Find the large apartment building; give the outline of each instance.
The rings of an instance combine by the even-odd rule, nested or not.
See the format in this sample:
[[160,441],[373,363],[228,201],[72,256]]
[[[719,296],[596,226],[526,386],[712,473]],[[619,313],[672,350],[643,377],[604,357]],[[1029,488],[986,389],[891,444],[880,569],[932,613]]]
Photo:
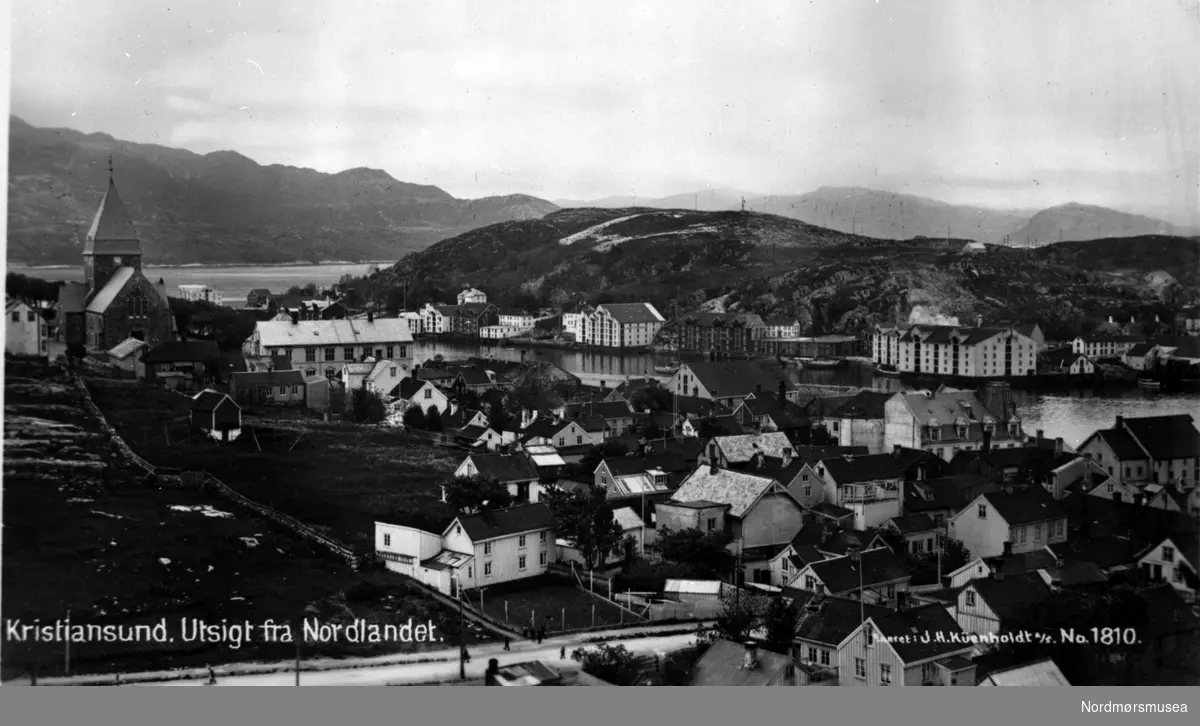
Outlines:
[[665,322],[663,317],[650,303],[616,303],[600,305],[582,321],[581,342],[586,345],[614,348],[646,347],[650,345]]
[[400,318],[368,319],[267,321],[258,322],[255,330],[243,345],[243,352],[248,356],[285,357],[291,364],[291,369],[303,371],[306,376],[321,375],[332,379],[340,374],[346,362],[361,362],[367,358],[399,362],[406,372],[412,368],[413,340],[408,321]]
[[872,335],[871,354],[875,363],[889,365],[904,373],[989,378],[1033,375],[1037,369],[1038,343],[1029,331],[1029,326],[1000,327],[927,325],[918,324],[909,326],[878,326]]

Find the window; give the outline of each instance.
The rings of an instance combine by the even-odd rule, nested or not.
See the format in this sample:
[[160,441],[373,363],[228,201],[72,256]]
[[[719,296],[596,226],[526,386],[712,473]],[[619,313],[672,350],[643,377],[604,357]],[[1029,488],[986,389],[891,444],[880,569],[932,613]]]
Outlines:
[[543,531],[539,533],[539,539],[540,543],[544,544],[546,542],[547,532]]
[[983,519],[987,517],[987,509],[985,504],[979,504],[978,507],[977,518]]
[[518,559],[518,569],[524,571],[526,567],[527,560],[525,555],[520,555]]
[[1063,536],[1065,531],[1065,520],[1058,520],[1056,523],[1056,536]]
[[1183,567],[1178,566],[1174,568],[1174,582],[1178,583],[1182,583],[1184,580],[1184,576]]
[[316,348],[305,348],[305,362],[316,362]]
[[492,562],[485,562],[484,569],[484,577],[488,577],[492,576]]
[[306,375],[310,377],[316,375],[316,370],[312,368],[308,368],[306,371]]
[[539,555],[539,565],[545,566],[547,562],[547,555],[546,551],[541,551]]
[[461,525],[457,525],[459,526],[456,526],[456,534],[460,535],[462,534],[462,530]]
[[325,361],[330,362],[335,361],[335,348],[330,347],[325,349]]
[[891,666],[888,664],[880,664],[880,680],[882,685],[891,685]]
[[519,537],[519,541],[518,545],[521,549],[522,548],[526,547],[526,535],[522,535],[520,536]]
[[27,312],[27,322],[35,322],[36,318],[36,313],[31,310]]
[[565,437],[560,436],[558,440],[558,446],[561,447],[565,446]]
[[1114,491],[1114,484],[1111,483],[1107,484],[1106,489],[1107,493],[1111,495]]
[[1162,560],[1167,563],[1174,563],[1174,552],[1173,547],[1164,546],[1162,549]]
[[390,367],[389,372],[390,377],[396,378],[397,374],[397,369],[394,365],[393,367]]
[[866,669],[865,660],[861,658],[855,658],[855,674],[857,678],[865,679],[866,675]]
[[824,649],[820,651],[820,659],[821,665],[825,666],[829,666],[831,662],[831,654],[829,650],[824,650]]
[[391,546],[391,538],[390,534],[383,534],[383,544],[386,548]]
[[[399,358],[407,358],[407,347],[402,344],[399,348]],[[388,357],[391,357],[390,352]]]
[[1017,537],[1016,540],[1017,544],[1025,544],[1027,535],[1027,527],[1021,527],[1016,530]]
[[808,651],[808,661],[813,663],[817,662],[818,654],[817,647],[809,646]]
[[19,311],[11,312],[11,322],[20,322],[20,315]]
[[873,632],[873,628],[867,626],[864,631],[867,646],[870,646],[874,644]]
[[582,445],[583,439],[582,435],[577,435],[576,438],[577,445]]
[[715,530],[716,524],[716,518],[707,518],[707,530],[711,532]]
[[280,386],[280,389],[279,394],[282,395],[286,395],[287,393],[287,387],[285,386]]
[[805,589],[811,591],[816,591],[816,582],[815,577],[810,575],[805,577]]
[[812,492],[812,488],[811,485],[806,485],[804,488],[804,497],[809,498],[807,497],[811,497]]
[[394,346],[390,345],[386,347],[386,357],[390,359],[393,358],[394,352]]
[[484,554],[489,556],[492,552],[492,543],[487,541],[484,545]]
[[343,351],[343,356],[344,360],[351,361],[354,359],[354,347],[345,347]]
[[888,600],[895,599],[896,595],[896,585],[891,584],[886,587],[886,596]]

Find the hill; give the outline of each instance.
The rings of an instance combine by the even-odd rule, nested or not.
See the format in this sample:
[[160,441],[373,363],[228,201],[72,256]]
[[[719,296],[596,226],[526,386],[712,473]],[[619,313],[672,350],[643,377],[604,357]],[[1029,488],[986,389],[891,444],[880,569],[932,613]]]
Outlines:
[[1154,235],[1187,235],[1190,231],[1179,228],[1162,220],[1144,216],[1126,213],[1102,207],[1072,203],[1049,208],[1038,212],[1020,229],[1012,234],[1012,238],[1016,243],[1038,246],[1055,242],[1084,241],[1113,237],[1134,237]]
[[457,199],[437,187],[400,182],[381,170],[361,168],[331,174],[282,165],[263,166],[233,150],[202,155],[162,146],[121,141],[107,135],[34,127],[15,117],[10,124],[8,260],[29,264],[78,264],[80,244],[107,184],[109,154],[114,157],[118,187],[142,239],[145,258],[149,264],[246,264],[397,259],[404,254],[471,229],[513,219],[537,218],[558,208],[547,201],[523,195],[489,197],[473,200]]
[[611,197],[591,202],[564,200],[556,203],[562,207],[592,207],[609,208],[630,206],[635,201],[640,206],[665,209],[698,209],[704,211],[739,210],[744,197],[747,210],[792,218],[814,225],[879,238],[908,240],[915,237],[938,238],[963,238],[991,243],[1035,246],[1061,241],[1077,241],[1150,235],[1184,235],[1194,233],[1158,219],[1095,206],[1068,204],[1039,211],[1032,209],[995,209],[975,206],[950,204],[919,196],[855,187],[823,187],[803,195],[761,195],[729,190],[709,190],[654,199],[636,199],[629,197]]
[[[1037,321],[1064,335],[1086,324],[1102,310],[1161,309],[1197,297],[1200,241],[1181,238],[1141,238],[1058,244],[1035,250],[1002,248],[968,258],[958,254],[962,243],[937,239],[894,241],[851,235],[778,216],[754,213],[635,209],[565,209],[536,220],[511,222],[478,229],[408,256],[362,285],[363,293],[397,308],[401,286],[407,286],[409,302],[449,302],[463,284],[481,288],[499,305],[572,307],[581,303],[645,300],[666,314],[700,308],[798,316],[811,333],[858,332],[877,322],[905,320],[917,309],[969,321],[982,314],[988,321]],[[1148,275],[1174,275],[1175,282],[1150,284]]]

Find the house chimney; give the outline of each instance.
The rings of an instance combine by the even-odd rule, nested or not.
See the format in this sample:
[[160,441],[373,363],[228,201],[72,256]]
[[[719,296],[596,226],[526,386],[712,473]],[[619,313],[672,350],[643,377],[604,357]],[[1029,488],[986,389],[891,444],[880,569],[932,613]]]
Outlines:
[[294,325],[298,325],[299,319],[299,314],[297,311],[293,311],[290,313],[292,324]]
[[983,455],[985,458],[990,456],[992,440],[992,433],[990,428],[985,427],[983,431],[982,450]]
[[1124,419],[1123,415],[1117,415],[1115,419],[1115,428],[1119,430],[1124,428]]
[[713,476],[717,475],[718,471],[718,467],[714,459],[713,461],[710,462],[709,474]]
[[1057,437],[1055,440],[1055,454],[1062,454],[1064,450],[1064,441],[1063,437]]
[[411,372],[411,377],[414,381],[419,379],[418,373],[420,368],[418,365],[414,365]]
[[778,402],[781,407],[786,404],[786,381],[780,380],[778,387]]
[[1036,431],[1036,444],[1038,448],[1041,448],[1044,436],[1044,432],[1041,428]]
[[977,315],[976,318],[976,327],[978,328],[982,327],[983,323],[983,316],[981,315]]
[[367,316],[367,320],[368,324],[373,323],[374,319],[373,311],[369,310],[368,311]]
[[1006,558],[1012,556],[1012,544],[1011,540],[1006,540],[1003,544],[1003,548],[1002,557]]
[[755,455],[755,468],[761,469],[764,466],[765,456],[764,452],[758,451]]
[[757,653],[758,647],[756,643],[752,641],[746,641],[745,646],[745,654],[743,667],[748,670],[752,670],[758,666],[758,662]]
[[785,467],[789,466],[792,460],[793,456],[793,452],[790,447],[786,447],[782,450],[783,460],[783,466]]
[[926,473],[925,465],[922,463],[918,465],[916,471],[916,477],[917,481],[922,481],[925,479]]
[[499,669],[498,659],[492,657],[488,662],[487,670],[485,673],[485,686],[493,686],[497,685],[496,679]]
[[1111,324],[1115,324],[1115,320],[1113,315],[1112,317],[1111,314],[1108,318],[1108,323]]

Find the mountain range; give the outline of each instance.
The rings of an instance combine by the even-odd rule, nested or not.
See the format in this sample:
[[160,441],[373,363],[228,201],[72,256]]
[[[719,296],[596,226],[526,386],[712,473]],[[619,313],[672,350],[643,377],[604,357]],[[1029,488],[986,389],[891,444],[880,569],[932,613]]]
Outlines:
[[633,206],[664,209],[687,209],[703,211],[741,210],[743,201],[747,210],[793,218],[814,225],[872,237],[892,239],[931,238],[967,238],[978,241],[1015,246],[1039,246],[1056,242],[1153,235],[1190,235],[1198,233],[1161,220],[1097,206],[1070,203],[1043,209],[996,209],[965,205],[954,205],[918,196],[854,187],[823,187],[803,195],[764,195],[725,189],[712,189],[660,198],[610,197],[588,201],[558,200],[554,203],[563,208],[580,207],[616,208]]
[[281,165],[262,165],[234,151],[220,151],[202,155],[164,146],[126,142],[104,134],[33,126],[13,116],[10,120],[8,261],[29,264],[79,264],[83,238],[107,185],[109,157],[114,159],[116,186],[142,238],[144,260],[150,264],[254,264],[333,261],[391,261],[434,242],[474,228],[508,220],[536,218],[559,208],[547,201],[524,195],[458,199],[437,187],[400,182],[379,169],[357,168],[334,174]]

